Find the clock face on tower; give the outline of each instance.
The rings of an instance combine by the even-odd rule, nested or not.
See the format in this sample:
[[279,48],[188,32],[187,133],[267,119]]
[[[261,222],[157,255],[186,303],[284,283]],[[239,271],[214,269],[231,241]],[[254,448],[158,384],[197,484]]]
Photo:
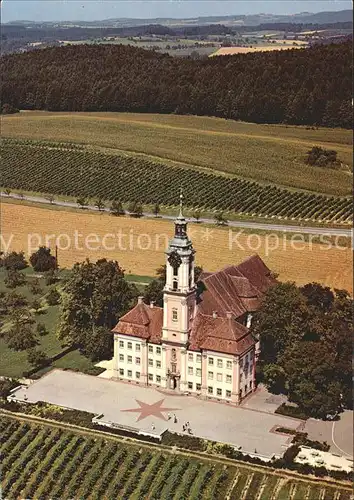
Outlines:
[[181,258],[177,252],[178,251],[173,251],[170,255],[168,259],[169,264],[175,269],[177,269],[180,265],[182,261]]

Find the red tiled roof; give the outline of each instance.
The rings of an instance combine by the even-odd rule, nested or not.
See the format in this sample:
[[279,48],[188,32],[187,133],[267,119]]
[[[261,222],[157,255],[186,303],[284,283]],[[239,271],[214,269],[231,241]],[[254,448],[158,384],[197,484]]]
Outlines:
[[[259,308],[261,296],[276,281],[271,275],[270,271],[258,255],[253,255],[237,266],[230,266],[214,273],[203,272],[200,279],[204,285],[204,289],[198,298],[197,313],[193,321],[189,339],[190,343],[189,349],[198,351],[205,349],[222,353],[239,354],[247,350],[256,343],[245,326],[237,320],[249,312],[255,311]],[[163,319],[163,309],[158,307],[151,307],[143,303],[139,303],[121,319],[112,332],[148,339],[151,343],[161,343]],[[217,312],[217,317],[213,317],[213,311]]]
[[260,299],[263,294],[271,285],[275,283],[275,279],[271,277],[270,271],[258,255],[253,255],[237,266],[229,266],[217,272],[208,275],[202,279],[205,289],[202,293],[199,299],[198,309],[204,314],[212,314],[214,310],[221,316],[225,316],[227,312],[232,312],[237,319],[247,312],[251,312],[259,309]]
[[262,293],[266,292],[267,289],[272,285],[276,283],[276,281],[271,275],[271,271],[265,264],[261,258],[257,255],[253,255],[247,259],[237,266],[237,268],[241,275],[248,279],[252,286],[259,290]]
[[246,327],[231,317],[215,317],[198,312],[193,322],[193,326],[190,336],[190,344],[189,349],[194,350],[199,350],[203,349],[230,354],[240,354],[255,344],[255,342]]
[[151,307],[143,303],[138,303],[135,307],[122,317],[112,331],[114,333],[119,333],[127,335],[139,337],[145,339],[149,339],[150,342],[155,343],[160,343],[162,334],[163,316],[163,309],[159,307]]

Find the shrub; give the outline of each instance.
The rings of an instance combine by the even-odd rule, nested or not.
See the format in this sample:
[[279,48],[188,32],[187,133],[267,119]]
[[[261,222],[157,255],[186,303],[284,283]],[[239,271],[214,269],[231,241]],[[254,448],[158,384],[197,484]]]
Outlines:
[[9,395],[12,389],[13,389],[20,384],[15,380],[5,379],[4,380],[0,380],[0,398],[6,399],[8,395]]
[[207,442],[203,439],[192,436],[186,435],[182,435],[171,433],[168,430],[163,436],[162,443],[169,446],[176,446],[178,447],[196,451],[205,451],[207,448]]
[[287,416],[304,420],[308,420],[308,417],[300,408],[296,406],[288,405],[286,403],[282,403],[275,411],[275,413],[276,413]]
[[337,152],[334,150],[328,150],[318,146],[314,146],[310,151],[308,151],[306,159],[306,163],[311,165],[318,166],[322,167],[335,168],[340,165],[340,161],[337,158]]
[[48,334],[49,333],[44,324],[40,323],[38,323],[36,329],[36,333],[40,336],[44,336]]
[[113,201],[110,210],[113,216],[121,216],[125,214],[125,212],[122,203],[117,201]]
[[39,314],[41,308],[41,304],[39,300],[36,299],[35,298],[31,304],[32,309],[34,309],[35,313],[35,314]]
[[322,442],[309,439],[308,438],[308,434],[303,432],[296,432],[292,442],[293,443],[297,445],[302,446],[300,445],[306,446],[323,451],[329,451],[330,447],[331,446],[326,443],[328,442]]
[[2,265],[7,269],[21,270],[27,268],[28,264],[25,258],[24,252],[16,252],[14,251],[2,257]]
[[30,291],[33,295],[38,295],[42,293],[42,289],[41,287],[38,279],[31,279],[28,283],[28,287]]
[[36,368],[39,368],[46,365],[48,361],[46,354],[42,351],[35,348],[32,348],[28,350],[27,355],[27,359],[30,365],[31,365]]
[[58,280],[59,279],[58,277],[55,269],[51,269],[45,272],[45,284],[48,286],[55,284]]
[[7,288],[14,288],[23,286],[26,282],[26,279],[24,275],[20,272],[19,272],[15,269],[9,268],[7,272],[7,276],[5,278],[4,282]]
[[19,294],[14,291],[13,291],[7,295],[5,299],[5,303],[7,308],[11,310],[17,310],[21,308],[25,307],[28,305],[28,301],[24,295],[20,294]]
[[56,288],[54,287],[50,289],[46,296],[46,300],[49,306],[53,306],[59,304],[60,300],[60,294]]

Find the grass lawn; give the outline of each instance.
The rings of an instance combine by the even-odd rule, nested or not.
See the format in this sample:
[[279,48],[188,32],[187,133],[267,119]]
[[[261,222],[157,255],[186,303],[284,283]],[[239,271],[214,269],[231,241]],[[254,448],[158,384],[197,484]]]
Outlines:
[[[55,306],[48,306],[44,308],[41,314],[34,315],[35,322],[34,329],[38,323],[44,324],[49,333],[44,336],[38,336],[39,343],[36,347],[44,352],[49,358],[61,352],[63,348],[56,336],[55,331],[59,315],[59,305]],[[0,375],[11,377],[21,377],[24,371],[28,371],[31,367],[27,361],[27,351],[15,351],[8,348],[4,339],[0,339]],[[36,296],[33,295],[27,285],[13,289],[8,289],[3,282],[7,272],[3,269],[0,269],[0,292],[4,292],[8,293],[13,291],[26,297],[30,304],[35,298],[41,301],[49,289],[46,285],[43,278],[39,278],[42,293]],[[26,275],[28,282],[35,278],[36,274],[31,267],[21,271]],[[3,329],[6,329],[7,325],[6,320]]]
[[69,369],[74,371],[78,371],[89,374],[95,375],[99,373],[104,370],[95,366],[95,364],[91,360],[87,358],[77,350],[69,352],[59,359],[55,360],[51,365],[40,370],[36,372],[35,377],[38,378],[51,370],[55,368],[64,369]]
[[[52,357],[58,354],[64,350],[56,335],[56,328],[59,318],[59,305],[55,306],[48,306],[43,309],[42,313],[34,316],[36,323],[34,329],[38,323],[44,324],[49,333],[44,336],[38,337],[39,345],[38,343],[37,348],[45,353],[48,357]],[[0,376],[4,376],[18,378],[25,372],[32,368],[27,359],[27,351],[15,351],[7,347],[6,341],[0,337]],[[78,351],[73,351],[66,354],[61,358],[53,362],[51,366],[39,371],[40,375],[54,368],[69,369],[81,371],[87,373],[94,373],[98,371],[92,362]],[[148,276],[126,275],[127,280],[135,284],[142,293],[145,287],[153,278]],[[30,303],[35,299],[27,285],[13,289],[16,293],[24,295]],[[0,292],[9,292],[13,290],[5,287],[4,280],[6,273],[5,269],[0,269]],[[40,300],[47,292],[49,287],[45,285],[44,278],[39,279],[42,289],[42,293],[35,297]],[[28,281],[34,278],[35,274],[32,268],[30,267],[22,271],[26,276]],[[69,271],[65,269],[61,271],[61,275],[67,276]],[[7,325],[5,320],[4,329]]]
[[82,143],[94,146],[132,152],[181,163],[194,168],[200,168],[232,174],[261,182],[269,182],[279,185],[335,195],[346,195],[350,193],[352,175],[348,172],[307,166],[304,162],[305,153],[313,146],[317,145],[336,150],[341,161],[352,168],[352,136],[350,130],[320,128],[316,129],[292,126],[274,125],[261,125],[207,117],[127,113],[72,113],[25,112],[12,116],[4,116],[2,120],[2,137],[28,138]]

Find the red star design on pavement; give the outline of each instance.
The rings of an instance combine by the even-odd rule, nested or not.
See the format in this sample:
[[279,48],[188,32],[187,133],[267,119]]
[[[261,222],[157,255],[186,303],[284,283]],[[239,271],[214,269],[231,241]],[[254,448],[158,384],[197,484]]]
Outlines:
[[123,412],[132,412],[141,413],[137,419],[139,421],[149,416],[153,416],[159,418],[163,420],[169,420],[161,413],[178,410],[180,409],[176,408],[171,408],[161,407],[165,399],[162,399],[152,404],[148,404],[136,399],[139,406],[139,408],[120,410]]

